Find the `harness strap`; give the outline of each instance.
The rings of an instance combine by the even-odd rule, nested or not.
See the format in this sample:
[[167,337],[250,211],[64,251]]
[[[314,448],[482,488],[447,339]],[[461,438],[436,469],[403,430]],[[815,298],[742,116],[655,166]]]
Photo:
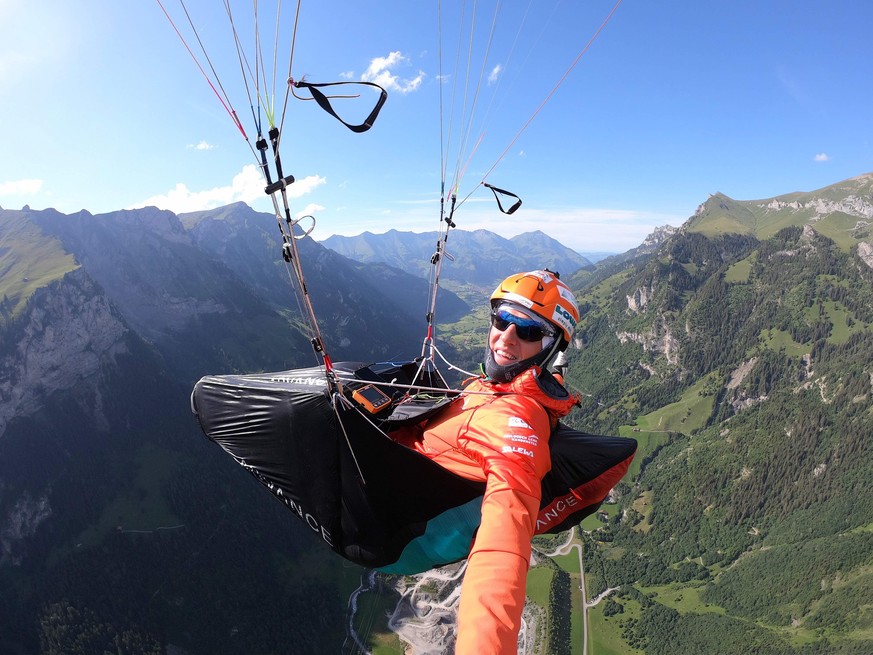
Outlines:
[[[483,182],[484,186],[492,190],[501,212],[508,215],[513,214],[522,204],[522,200],[515,194],[508,191]],[[501,202],[499,193],[500,194],[515,198],[518,201],[507,209],[504,208]]]
[[[367,131],[372,126],[387,98],[387,93],[384,88],[374,83],[368,82],[342,82],[320,83],[310,83],[303,80],[293,81],[289,82],[296,88],[303,88],[308,89],[314,99],[321,108],[334,117],[353,132],[360,133]],[[354,84],[365,85],[377,88],[380,92],[380,96],[376,104],[363,123],[356,125],[351,124],[343,120],[334,110],[328,97],[319,90],[321,87]]]

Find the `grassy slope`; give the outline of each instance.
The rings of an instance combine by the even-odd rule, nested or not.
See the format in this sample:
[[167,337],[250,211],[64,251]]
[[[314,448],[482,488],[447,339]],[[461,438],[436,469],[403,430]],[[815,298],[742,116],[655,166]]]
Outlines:
[[[705,203],[703,209],[691,222],[688,230],[712,237],[728,233],[753,234],[760,239],[769,239],[783,228],[811,224],[817,232],[833,240],[846,253],[861,240],[870,240],[873,236],[873,225],[856,215],[851,215],[838,211],[819,215],[811,205],[811,201],[818,200],[837,202],[847,197],[869,197],[873,183],[873,176],[867,175],[845,181],[808,193],[790,193],[771,199],[738,201],[721,194],[715,194]],[[776,209],[768,207],[773,200],[783,203],[793,203]]]
[[27,299],[37,290],[78,267],[74,258],[64,251],[60,243],[55,239],[47,236],[20,211],[0,210],[0,222],[2,226],[0,233],[0,298],[4,299],[4,309],[13,315],[20,311]]

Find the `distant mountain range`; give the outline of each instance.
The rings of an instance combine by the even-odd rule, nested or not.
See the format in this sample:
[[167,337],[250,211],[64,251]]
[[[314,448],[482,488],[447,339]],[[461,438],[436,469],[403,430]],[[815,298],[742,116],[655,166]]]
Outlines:
[[[449,232],[446,247],[447,259],[442,266],[441,281],[445,287],[457,292],[466,287],[491,290],[499,281],[514,272],[547,268],[568,277],[581,268],[593,268],[592,262],[540,231],[526,233],[507,239],[487,230],[466,231],[456,229]],[[380,262],[428,280],[432,269],[431,258],[437,252],[438,232],[416,233],[391,230],[383,234],[366,233],[352,237],[334,235],[322,241],[323,245],[348,258],[364,263]]]

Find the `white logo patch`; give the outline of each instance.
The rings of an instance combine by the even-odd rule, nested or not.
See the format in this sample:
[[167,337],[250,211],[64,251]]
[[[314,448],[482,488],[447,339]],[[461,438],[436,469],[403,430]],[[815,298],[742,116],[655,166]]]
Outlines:
[[513,416],[508,419],[508,425],[511,427],[518,427],[522,428],[533,429],[525,420],[520,417]]
[[533,271],[526,273],[528,275],[539,278],[543,283],[547,284],[551,282],[553,278],[549,272],[541,270]]
[[578,305],[575,296],[569,288],[559,285],[558,288],[559,295],[564,299],[571,303],[578,313]]
[[552,322],[556,323],[566,329],[568,333],[572,335],[576,328],[576,321],[568,311],[559,305],[556,305],[553,314],[551,318]]
[[522,447],[514,446],[505,446],[501,449],[503,454],[518,454],[530,458],[534,458],[534,451]]
[[510,441],[518,443],[523,443],[527,445],[534,446],[538,445],[538,435],[509,434],[505,434],[502,438],[506,441]]

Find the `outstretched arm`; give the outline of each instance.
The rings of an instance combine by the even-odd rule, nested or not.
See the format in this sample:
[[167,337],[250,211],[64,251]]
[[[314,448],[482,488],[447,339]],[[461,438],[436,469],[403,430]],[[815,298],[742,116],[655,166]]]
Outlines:
[[540,481],[550,467],[548,440],[550,429],[546,412],[537,402],[521,396],[507,396],[487,407],[486,411],[472,417],[459,444],[467,454],[479,462],[486,477],[486,489],[482,506],[482,518],[468,562],[461,594],[456,655],[514,655],[525,601],[526,580],[533,536],[541,496]]

